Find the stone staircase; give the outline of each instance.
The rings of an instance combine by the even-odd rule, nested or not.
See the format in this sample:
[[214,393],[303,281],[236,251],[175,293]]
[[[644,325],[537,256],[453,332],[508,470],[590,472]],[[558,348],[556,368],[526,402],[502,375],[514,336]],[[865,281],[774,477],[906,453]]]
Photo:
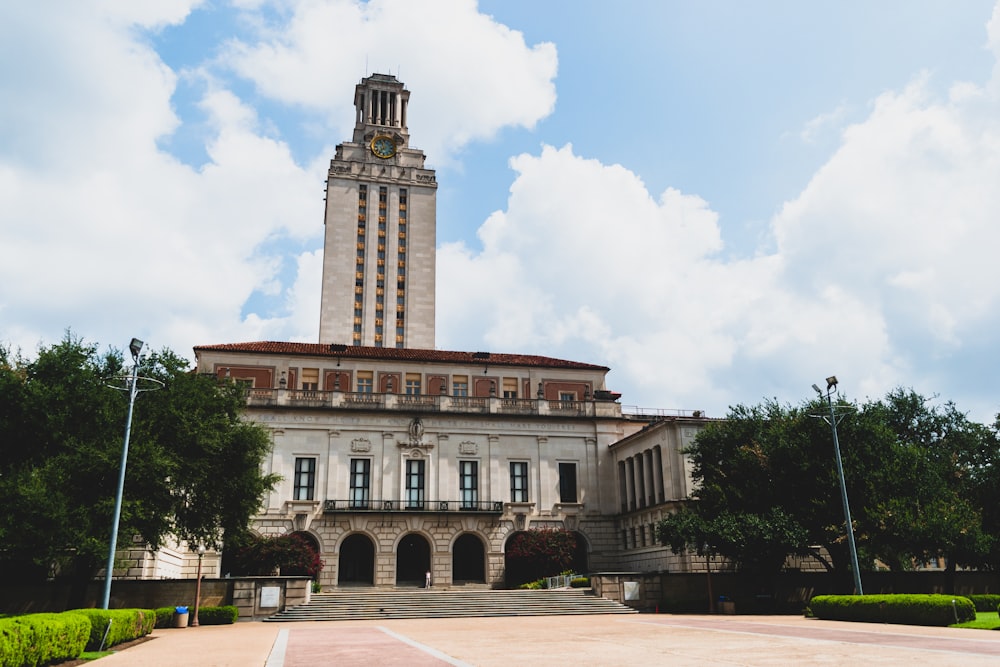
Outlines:
[[594,596],[589,589],[527,590],[430,590],[423,589],[394,590],[352,589],[345,591],[312,594],[310,603],[290,608],[265,620],[271,622],[399,619],[414,618],[436,618],[608,614],[625,614],[638,613],[634,609],[613,601]]

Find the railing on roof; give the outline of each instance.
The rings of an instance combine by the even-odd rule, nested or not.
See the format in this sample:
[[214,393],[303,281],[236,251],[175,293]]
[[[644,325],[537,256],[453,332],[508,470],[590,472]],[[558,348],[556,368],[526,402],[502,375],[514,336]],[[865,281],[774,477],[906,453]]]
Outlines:
[[639,418],[685,417],[696,418],[703,418],[706,416],[704,410],[670,409],[644,408],[636,406],[623,406],[621,408],[621,412],[623,416],[631,416]]
[[323,512],[453,512],[503,514],[504,509],[504,501],[439,500],[388,499],[333,499],[323,501]]
[[247,394],[248,407],[264,408],[277,407],[327,409],[441,412],[447,413],[510,414],[542,416],[584,418],[617,418],[621,416],[621,406],[613,401],[602,400],[568,401],[541,399],[524,399],[435,395],[416,395],[380,393],[251,388]]

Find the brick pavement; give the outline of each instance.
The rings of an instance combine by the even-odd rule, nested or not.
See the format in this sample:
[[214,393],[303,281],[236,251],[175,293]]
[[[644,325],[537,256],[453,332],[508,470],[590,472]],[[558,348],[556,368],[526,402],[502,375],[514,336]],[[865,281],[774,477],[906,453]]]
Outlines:
[[427,666],[466,665],[485,667],[519,665],[573,666],[644,665],[659,664],[713,666],[800,665],[842,665],[860,662],[878,665],[976,666],[1000,664],[1000,632],[836,622],[785,616],[682,616],[649,614],[629,616],[579,616],[439,619],[291,623],[252,623],[154,631],[154,639],[99,661],[102,667],[171,667],[192,665],[208,667],[312,667],[327,665]]

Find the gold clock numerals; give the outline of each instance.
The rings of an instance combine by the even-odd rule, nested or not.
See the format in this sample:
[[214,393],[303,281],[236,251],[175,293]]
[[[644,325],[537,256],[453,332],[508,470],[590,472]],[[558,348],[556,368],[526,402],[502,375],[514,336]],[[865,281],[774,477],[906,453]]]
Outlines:
[[375,156],[383,159],[392,157],[396,151],[396,145],[392,138],[384,135],[379,135],[372,138],[371,147],[372,152]]

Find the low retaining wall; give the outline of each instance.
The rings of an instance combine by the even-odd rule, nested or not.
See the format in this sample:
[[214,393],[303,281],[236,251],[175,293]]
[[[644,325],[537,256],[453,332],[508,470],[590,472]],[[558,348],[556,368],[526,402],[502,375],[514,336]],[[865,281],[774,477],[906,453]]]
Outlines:
[[[591,574],[591,585],[595,594],[643,611],[704,613],[710,610],[719,613],[800,614],[814,595],[851,592],[844,589],[844,581],[827,573],[803,572],[785,572],[767,577],[756,577],[744,574],[724,571],[711,573],[710,577],[703,573],[604,572]],[[866,594],[891,593],[939,593],[961,595],[1000,593],[1000,573],[982,572],[914,571],[897,573],[887,572],[862,572],[862,582]]]
[[[239,621],[261,619],[288,608],[309,602],[311,595],[311,579],[304,577],[277,577],[245,577],[202,580],[199,606],[213,606],[234,605],[239,609]],[[151,608],[194,605],[197,581],[193,579],[172,580],[113,580],[109,608]],[[66,611],[69,607],[71,589],[69,584],[58,582],[49,582],[36,585],[9,585],[4,588],[0,613],[13,614]],[[88,585],[83,607],[99,607],[103,596],[103,581]]]

